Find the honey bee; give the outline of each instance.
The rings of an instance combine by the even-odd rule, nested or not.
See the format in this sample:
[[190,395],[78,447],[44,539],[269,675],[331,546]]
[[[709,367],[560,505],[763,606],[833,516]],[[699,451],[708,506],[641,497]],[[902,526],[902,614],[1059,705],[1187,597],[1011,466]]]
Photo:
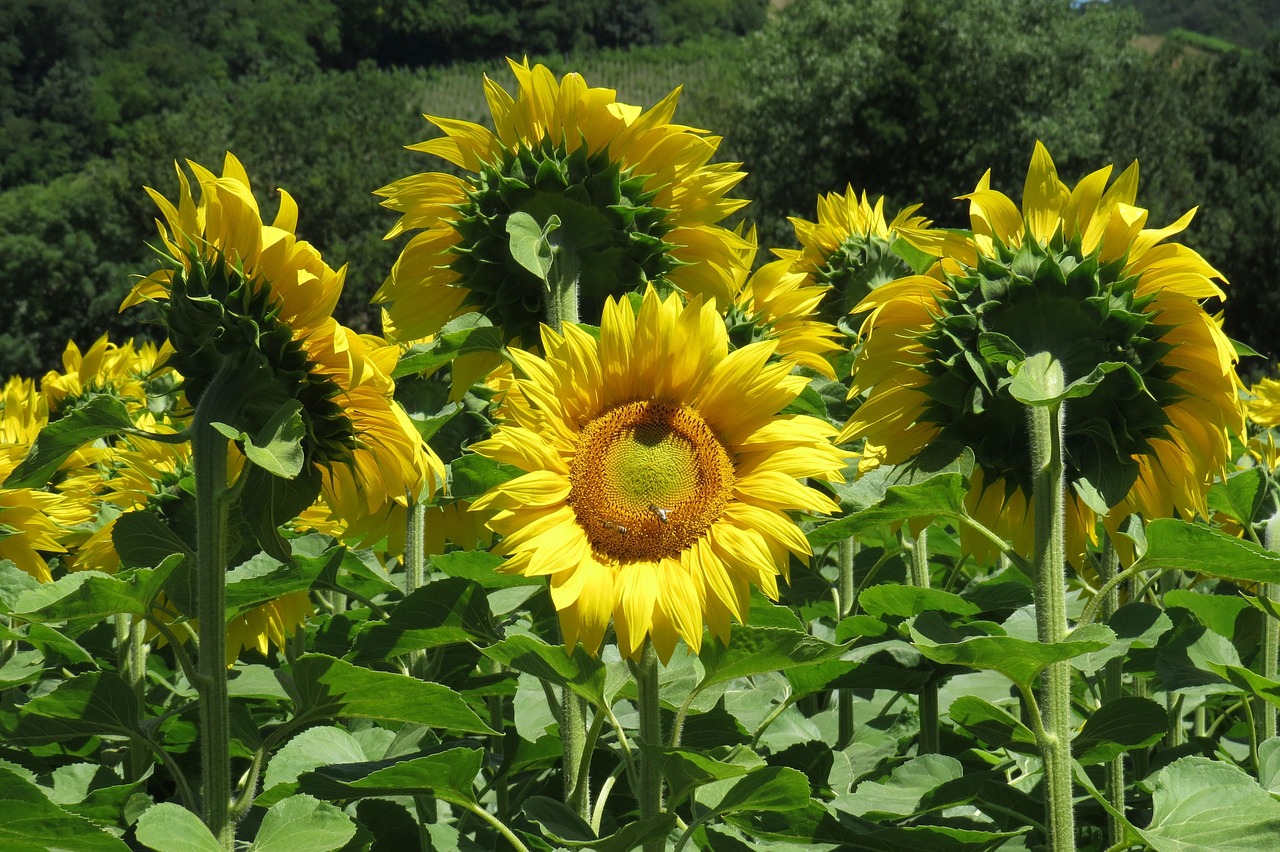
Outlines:
[[626,527],[608,520],[603,520],[601,523],[606,530],[615,531],[624,536],[628,534],[628,528]]
[[668,523],[670,510],[663,508],[651,503],[648,507],[649,511],[656,515],[660,523],[664,524]]

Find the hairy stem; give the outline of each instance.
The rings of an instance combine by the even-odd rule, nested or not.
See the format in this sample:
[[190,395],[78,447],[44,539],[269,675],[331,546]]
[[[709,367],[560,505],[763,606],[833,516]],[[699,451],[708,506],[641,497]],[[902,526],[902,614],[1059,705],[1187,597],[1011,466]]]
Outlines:
[[[1125,770],[1123,754],[1107,762],[1105,769],[1105,798],[1119,814],[1124,814],[1126,809]],[[1118,700],[1123,695],[1123,659],[1117,658],[1105,663],[1101,687],[1102,703]],[[1105,586],[1117,575],[1119,564],[1113,542],[1108,535],[1104,540],[1100,564],[1100,578]],[[1127,828],[1116,815],[1108,813],[1108,842],[1113,845],[1124,842],[1127,836]],[[1102,613],[1104,620],[1109,620],[1119,608],[1119,586],[1111,584],[1102,601]]]
[[[1062,404],[1029,407],[1034,525],[1035,605],[1039,641],[1046,643],[1061,642],[1067,633],[1065,591],[1065,484],[1062,441],[1065,413]],[[1064,661],[1050,665],[1042,675],[1040,702],[1045,724],[1040,746],[1045,772],[1047,795],[1048,848],[1054,852],[1068,852],[1075,849],[1070,746],[1070,705],[1071,663]]]
[[238,378],[231,362],[225,361],[206,390],[195,410],[192,427],[192,454],[196,485],[197,527],[197,606],[199,642],[196,688],[199,693],[203,808],[204,821],[223,849],[232,850],[234,843],[234,824],[229,817],[231,789],[229,703],[227,684],[225,597],[228,544],[229,495],[227,477],[228,440],[211,424],[226,415],[229,394]]
[[[663,776],[660,750],[663,746],[659,698],[658,665],[657,655],[650,641],[646,640],[640,662],[630,664],[637,683],[639,722],[639,734],[642,745],[640,773],[640,788],[637,792],[640,820],[655,818],[662,812]],[[663,852],[666,844],[664,839],[659,838],[643,843],[644,852]]]

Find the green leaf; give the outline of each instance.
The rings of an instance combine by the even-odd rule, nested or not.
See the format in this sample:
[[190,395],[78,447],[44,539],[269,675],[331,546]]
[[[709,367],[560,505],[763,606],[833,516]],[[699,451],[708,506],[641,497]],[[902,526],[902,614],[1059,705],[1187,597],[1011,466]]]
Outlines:
[[496,462],[478,454],[472,453],[462,456],[450,462],[450,495],[458,499],[469,499],[480,496],[490,488],[508,481],[524,473],[516,467]]
[[551,646],[534,637],[526,635],[515,635],[480,650],[482,654],[505,666],[531,675],[547,683],[568,688],[598,707],[608,707],[622,682],[611,682],[603,662],[587,654],[579,644],[570,656],[562,646]]
[[160,564],[168,557],[174,554],[182,554],[192,565],[196,561],[194,551],[153,512],[142,510],[123,513],[116,520],[112,530],[112,542],[123,565],[128,568],[152,568]]
[[459,356],[483,351],[500,352],[503,348],[502,331],[479,313],[462,317],[450,323],[434,338],[428,343],[415,345],[402,355],[393,372],[392,378],[397,379],[407,376],[433,372]]
[[1252,543],[1208,527],[1170,518],[1152,520],[1146,527],[1147,551],[1135,567],[1184,571],[1195,574],[1216,576],[1238,581],[1280,583],[1280,556]]
[[282,562],[290,561],[290,548],[280,535],[278,528],[296,517],[313,503],[320,491],[322,476],[317,465],[304,465],[291,479],[275,475],[261,466],[253,465],[245,473],[246,478],[239,502],[239,513],[260,548],[274,558]]
[[115,614],[126,613],[138,616],[148,615],[151,604],[172,572],[183,560],[183,556],[174,553],[153,569],[141,568],[110,575],[95,571],[73,572],[51,583],[42,584],[21,594],[13,607],[13,615],[29,621],[67,622],[69,629],[75,631],[92,626]]
[[967,477],[957,472],[938,474],[916,484],[888,487],[883,498],[878,504],[817,527],[806,536],[815,550],[873,530],[886,524],[900,523],[911,519],[933,517],[953,518],[965,515],[964,496],[968,486]]
[[729,756],[739,758],[735,760],[718,760],[708,754],[682,749],[672,749],[665,752],[663,773],[669,787],[669,803],[672,808],[678,806],[699,787],[712,782],[740,776],[762,765],[760,758],[748,750],[732,750]]
[[1008,388],[1011,396],[1025,405],[1039,407],[1057,406],[1066,400],[1087,397],[1110,373],[1123,369],[1131,373],[1140,386],[1141,380],[1131,366],[1123,362],[1104,362],[1095,366],[1089,374],[1066,384],[1061,364],[1048,352],[1039,352],[1030,356],[1018,367]]
[[456,692],[442,685],[394,673],[372,671],[329,656],[308,653],[295,662],[289,676],[280,673],[286,688],[299,704],[299,715],[311,719],[341,717],[357,717],[393,722],[404,722],[456,731],[490,734],[497,733],[482,721]]
[[860,606],[871,616],[882,617],[886,615],[905,618],[915,616],[926,611],[938,611],[961,615],[975,615],[980,611],[977,606],[957,595],[938,589],[890,584],[885,584],[866,588],[858,598]]
[[125,852],[128,846],[86,819],[68,812],[51,801],[39,787],[7,768],[0,766],[0,847],[9,852],[47,852],[53,848],[89,852]]
[[1005,748],[1022,754],[1039,755],[1039,749],[1034,733],[1021,722],[1006,711],[980,698],[973,696],[961,696],[951,704],[948,714],[953,722],[970,733],[981,743],[990,748]]
[[520,586],[539,586],[545,583],[544,578],[499,573],[496,569],[507,560],[487,551],[456,551],[448,554],[439,554],[430,556],[430,562],[433,567],[449,576],[467,579],[487,589],[499,589]]
[[509,214],[506,225],[511,255],[517,263],[543,281],[547,281],[555,256],[555,248],[548,239],[549,235],[560,227],[560,218],[554,214],[549,217],[544,229],[530,214],[520,211]]
[[1148,698],[1126,696],[1108,702],[1089,715],[1083,728],[1072,743],[1073,754],[1081,764],[1088,765],[1108,762],[1131,750],[1150,746],[1166,734],[1168,727],[1168,713],[1165,708]]
[[1211,486],[1207,496],[1208,507],[1211,511],[1220,513],[1247,527],[1252,524],[1256,513],[1266,493],[1266,476],[1262,467],[1253,467],[1234,472]]
[[797,630],[742,625],[734,627],[727,647],[716,641],[704,642],[699,657],[707,673],[697,688],[701,689],[738,678],[773,672],[786,672],[796,667],[809,666],[837,660],[848,650],[846,646],[832,644]]
[[483,752],[479,749],[452,748],[425,756],[346,764],[331,764],[306,773],[299,778],[299,788],[304,792],[326,799],[343,800],[373,797],[426,795],[459,805],[475,805],[473,783],[481,768]]
[[226,617],[228,621],[257,606],[286,594],[308,591],[323,572],[335,569],[345,556],[345,548],[339,545],[315,557],[298,554],[284,563],[264,553],[260,553],[227,572],[226,583]]
[[271,807],[264,816],[249,852],[292,852],[303,849],[313,852],[326,852],[343,846],[356,834],[356,826],[347,815],[334,806],[306,795],[297,795],[281,800]]
[[136,832],[137,840],[145,846],[158,852],[221,852],[222,847],[201,820],[189,810],[173,803],[160,803],[149,808],[138,818]]
[[1071,659],[1082,654],[1103,649],[1115,640],[1115,634],[1105,626],[1093,624],[1080,627],[1060,643],[1044,643],[1005,636],[987,636],[961,637],[934,613],[925,613],[917,618],[911,628],[914,644],[924,656],[939,663],[1000,672],[1021,687],[1029,688],[1042,671],[1050,664]]
[[1211,849],[1215,852],[1251,852],[1274,847],[1276,837],[1280,835],[1280,804],[1251,777],[1233,765],[1198,756],[1182,758],[1160,770],[1149,783],[1152,794],[1152,818],[1148,828],[1138,830],[1142,838],[1157,852],[1185,852],[1196,849]]
[[288,479],[294,478],[301,470],[305,460],[302,441],[306,435],[306,428],[302,416],[302,403],[296,399],[288,399],[279,405],[254,437],[225,423],[215,422],[210,424],[227,438],[242,445],[244,454],[249,461],[275,476]]
[[98,439],[117,434],[133,429],[134,425],[123,402],[113,396],[103,395],[93,398],[83,406],[72,411],[60,419],[44,427],[39,433],[26,458],[9,473],[2,486],[8,488],[40,488],[46,485],[57,470],[68,457],[82,446]]
[[319,726],[305,730],[292,738],[270,758],[262,783],[263,792],[255,799],[255,804],[269,806],[296,792],[297,780],[302,774],[330,764],[359,763],[369,759],[359,741],[344,729],[332,726]]
[[11,612],[23,593],[40,587],[41,583],[33,577],[20,569],[11,560],[0,560],[0,606]]
[[17,651],[0,666],[0,690],[8,689],[38,680],[44,672],[44,654],[37,650]]
[[1172,589],[1163,596],[1166,607],[1176,607],[1190,610],[1201,623],[1216,633],[1228,639],[1234,636],[1236,619],[1241,612],[1249,608],[1249,602],[1238,595],[1226,595],[1206,594],[1190,590]]
[[732,786],[712,809],[715,814],[720,815],[745,812],[756,812],[787,811],[806,807],[809,801],[810,786],[808,777],[793,768],[780,766],[765,766],[751,771]]
[[924,797],[934,789],[963,775],[963,769],[959,761],[952,757],[936,754],[925,754],[911,759],[894,769],[885,782],[863,782],[850,794],[837,800],[834,806],[855,816],[898,817],[910,816],[918,810]]
[[1116,640],[1103,650],[1079,656],[1072,661],[1072,666],[1083,672],[1096,672],[1108,661],[1126,655],[1131,648],[1148,649],[1156,647],[1158,640],[1172,628],[1172,621],[1162,609],[1150,604],[1138,602],[1124,605],[1117,610],[1107,624],[1116,634]]
[[1280,683],[1256,673],[1243,666],[1209,661],[1205,661],[1204,666],[1224,679],[1237,688],[1259,697],[1276,707],[1280,707]]
[[598,839],[589,825],[562,802],[543,796],[532,796],[522,802],[521,813],[542,827],[544,835],[559,845],[573,849],[589,849],[595,852],[630,852],[644,845],[645,841],[665,838],[675,824],[675,814],[664,813],[652,818],[628,824],[614,834]]
[[51,691],[36,697],[19,708],[17,729],[11,732],[11,739],[55,739],[87,735],[132,736],[139,732],[139,706],[133,690],[114,672],[91,672],[65,680]]
[[473,641],[482,644],[491,644],[499,639],[485,590],[479,584],[461,578],[447,578],[430,583],[399,602],[385,622],[368,624],[356,641],[354,662],[359,664],[374,661],[382,661],[414,651]]

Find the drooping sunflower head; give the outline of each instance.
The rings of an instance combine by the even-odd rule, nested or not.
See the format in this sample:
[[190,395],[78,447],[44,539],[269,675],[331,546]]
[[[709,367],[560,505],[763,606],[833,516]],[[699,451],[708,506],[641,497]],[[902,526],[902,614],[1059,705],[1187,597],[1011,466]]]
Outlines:
[[810,476],[837,480],[847,457],[828,440],[834,430],[815,418],[777,414],[807,385],[786,363],[767,363],[775,344],[761,341],[730,352],[725,327],[713,304],[695,297],[686,307],[674,293],[665,299],[648,290],[637,315],[627,300],[607,301],[598,340],[571,323],[564,326],[563,335],[543,329],[544,358],[514,349],[520,392],[506,398],[507,421],[477,451],[528,472],[492,490],[474,503],[478,510],[495,512],[489,526],[504,536],[497,551],[511,556],[503,570],[547,577],[569,649],[580,641],[595,654],[612,619],[621,653],[635,660],[649,638],[663,661],[669,659],[679,638],[698,650],[705,622],[716,637],[727,642],[731,620],[745,621],[751,583],[776,598],[778,573],[786,575],[789,555],[809,556],[807,541],[787,512],[833,512],[831,499],[797,480]]
[[172,262],[139,283],[123,306],[146,300],[161,300],[173,353],[168,362],[182,374],[187,394],[195,405],[223,363],[235,364],[244,392],[240,421],[251,425],[269,421],[283,404],[297,402],[306,434],[302,441],[307,463],[319,469],[327,493],[343,512],[368,512],[386,500],[402,499],[433,487],[440,466],[391,396],[395,388],[390,376],[395,347],[371,344],[329,316],[341,293],[345,269],[334,271],[313,246],[296,238],[297,207],[285,191],[280,193],[280,210],[272,226],[264,225],[242,165],[229,153],[221,177],[191,162],[200,190],[198,202],[185,175],[179,170],[180,193],[177,204],[148,189],[165,217],[158,230]]
[[861,330],[866,342],[853,369],[854,392],[867,397],[842,434],[842,439],[867,438],[863,467],[908,461],[927,443],[940,437],[973,447],[980,468],[969,495],[971,511],[1019,543],[1030,538],[1029,438],[1025,408],[1010,395],[1011,374],[1027,357],[1046,352],[1062,366],[1067,384],[1093,376],[1091,393],[1065,401],[1065,462],[1072,491],[1069,552],[1078,555],[1099,511],[1117,523],[1129,512],[1151,517],[1204,513],[1204,491],[1230,455],[1230,435],[1242,427],[1232,346],[1201,301],[1224,295],[1214,281],[1222,276],[1190,248],[1164,240],[1186,228],[1191,213],[1164,229],[1146,229],[1147,211],[1135,205],[1137,164],[1108,186],[1110,167],[1092,173],[1072,189],[1062,183],[1045,148],[1037,143],[1020,206],[989,186],[989,173],[970,196],[973,241],[963,245],[950,241],[939,245],[940,261],[928,275],[907,276],[873,291],[855,310],[871,311]]
[[523,222],[554,246],[555,274],[578,279],[585,316],[596,317],[605,298],[658,282],[726,304],[733,300],[735,271],[741,264],[742,238],[717,223],[747,202],[724,197],[745,175],[733,164],[711,164],[720,138],[672,122],[678,89],[648,110],[618,102],[614,90],[588,87],[580,75],[570,73],[558,81],[545,66],[510,62],[518,87],[514,97],[492,80],[485,79],[485,92],[496,130],[468,122],[427,116],[445,135],[410,148],[438,156],[469,173],[464,178],[436,172],[410,176],[377,191],[386,206],[403,214],[387,237],[422,228],[408,243],[374,300],[387,306],[397,338],[416,338],[436,333],[448,320],[472,310],[487,314],[510,338],[537,341],[539,323],[546,315],[547,284],[522,246],[529,244],[518,227]]

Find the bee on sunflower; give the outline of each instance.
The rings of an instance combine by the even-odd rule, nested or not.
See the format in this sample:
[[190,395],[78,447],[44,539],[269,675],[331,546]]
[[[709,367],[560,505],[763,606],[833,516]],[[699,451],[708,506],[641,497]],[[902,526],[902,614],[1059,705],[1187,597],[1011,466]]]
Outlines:
[[637,314],[627,299],[606,301],[599,341],[572,323],[559,333],[543,327],[544,357],[513,349],[519,392],[507,397],[505,420],[492,437],[473,446],[478,452],[527,472],[483,495],[473,507],[494,513],[489,527],[504,535],[496,551],[510,556],[500,571],[547,577],[568,649],[581,642],[589,653],[597,653],[612,620],[622,656],[638,661],[648,639],[664,663],[680,639],[697,651],[706,625],[719,640],[728,641],[732,619],[745,623],[752,583],[774,599],[791,554],[807,559],[811,548],[788,512],[830,513],[838,508],[828,497],[799,481],[809,476],[838,481],[848,455],[829,443],[835,429],[814,417],[778,414],[808,383],[784,362],[767,363],[776,345],[766,340],[730,352],[726,328],[712,301],[695,297],[685,306],[675,293],[664,298],[647,289]]

